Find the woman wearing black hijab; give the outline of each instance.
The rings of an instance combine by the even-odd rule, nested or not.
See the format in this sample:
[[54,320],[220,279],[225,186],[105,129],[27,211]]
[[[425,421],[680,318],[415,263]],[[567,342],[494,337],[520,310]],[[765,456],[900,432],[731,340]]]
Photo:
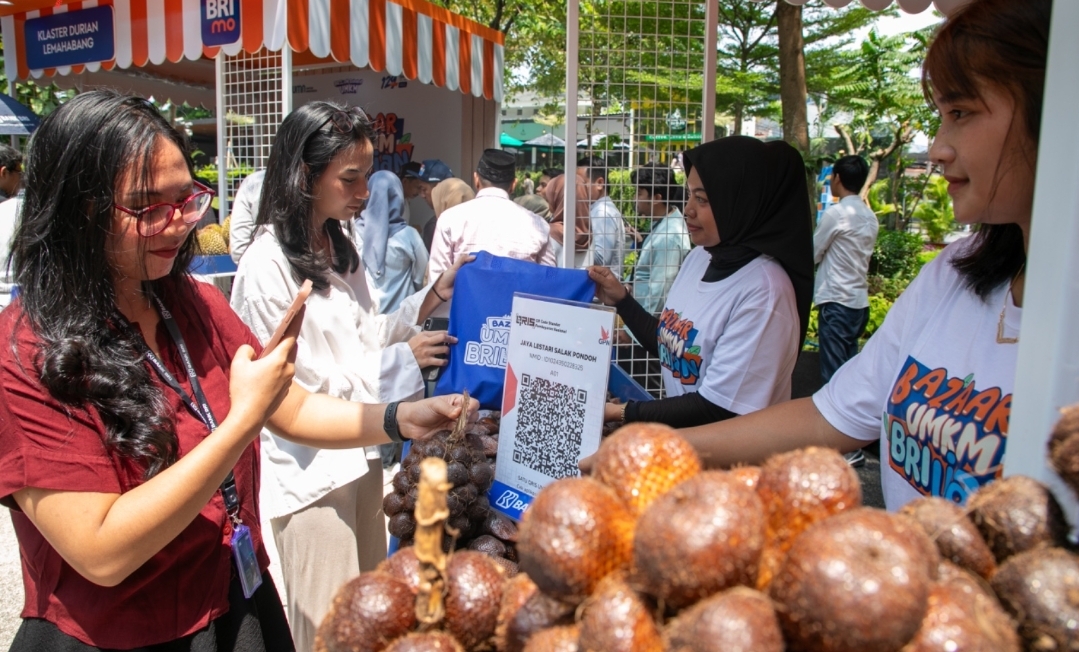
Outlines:
[[687,428],[747,413],[790,399],[791,376],[806,329],[813,289],[813,256],[810,205],[803,162],[796,149],[782,141],[765,143],[752,138],[736,136],[707,143],[684,153],[688,193],[685,220],[694,248],[686,257],[658,319],[644,310],[606,267],[591,267],[588,272],[597,285],[597,299],[614,306],[640,344],[661,360],[667,399],[606,406],[605,421],[651,421]]

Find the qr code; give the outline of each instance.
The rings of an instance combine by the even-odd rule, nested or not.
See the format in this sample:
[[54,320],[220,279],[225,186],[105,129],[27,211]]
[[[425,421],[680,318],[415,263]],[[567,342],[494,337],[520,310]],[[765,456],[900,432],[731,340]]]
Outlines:
[[524,465],[533,470],[556,479],[578,475],[578,461],[581,451],[587,391],[523,373],[521,380],[518,405],[517,428],[513,454],[514,462]]

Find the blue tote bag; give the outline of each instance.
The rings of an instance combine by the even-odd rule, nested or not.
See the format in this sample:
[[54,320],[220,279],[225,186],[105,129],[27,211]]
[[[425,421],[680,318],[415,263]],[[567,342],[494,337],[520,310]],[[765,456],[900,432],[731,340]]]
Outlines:
[[590,303],[595,295],[595,286],[584,270],[558,268],[494,255],[481,251],[476,254],[476,260],[459,269],[455,282],[448,332],[458,338],[458,343],[450,348],[449,361],[437,382],[434,395],[458,393],[465,389],[480,402],[482,409],[501,409],[513,293],[519,292],[546,297]]

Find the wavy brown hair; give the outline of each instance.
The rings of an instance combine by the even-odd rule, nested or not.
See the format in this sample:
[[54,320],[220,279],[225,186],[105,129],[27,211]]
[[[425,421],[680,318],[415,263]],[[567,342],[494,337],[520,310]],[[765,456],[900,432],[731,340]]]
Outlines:
[[[73,409],[95,408],[104,425],[106,448],[115,456],[133,462],[150,478],[178,458],[178,445],[172,412],[160,388],[153,382],[141,349],[130,336],[110,326],[115,314],[113,272],[106,254],[106,241],[113,229],[115,192],[120,180],[132,174],[141,189],[153,188],[153,153],[163,140],[177,145],[192,169],[185,142],[153,105],[140,98],[103,90],[78,94],[43,120],[30,141],[25,174],[26,191],[11,254],[22,314],[41,343],[30,365],[52,397]],[[187,270],[195,249],[193,236],[183,243],[168,277],[143,284],[168,304],[186,300]]]

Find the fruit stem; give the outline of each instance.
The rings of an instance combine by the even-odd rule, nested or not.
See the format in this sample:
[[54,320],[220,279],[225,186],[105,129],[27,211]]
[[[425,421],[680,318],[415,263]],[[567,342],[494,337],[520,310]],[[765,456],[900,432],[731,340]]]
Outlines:
[[416,528],[414,548],[420,564],[420,585],[416,601],[416,615],[423,631],[429,629],[441,623],[445,613],[444,602],[446,586],[446,572],[448,556],[443,549],[443,537],[446,522],[450,515],[446,496],[453,485],[447,481],[447,464],[443,459],[428,457],[422,461],[415,514]]
[[[461,443],[464,439],[467,427],[467,419],[468,411],[463,408],[458,418],[455,426],[451,433],[447,438],[447,442],[451,445],[455,445]],[[467,388],[463,392],[463,403],[466,407],[469,402],[469,394]]]

